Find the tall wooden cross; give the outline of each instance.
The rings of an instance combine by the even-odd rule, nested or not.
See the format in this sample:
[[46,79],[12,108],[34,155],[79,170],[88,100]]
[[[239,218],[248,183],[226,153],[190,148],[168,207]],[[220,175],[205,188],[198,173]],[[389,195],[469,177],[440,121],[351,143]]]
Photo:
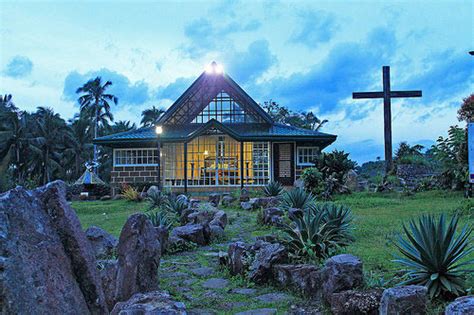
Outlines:
[[386,175],[393,169],[392,148],[392,139],[391,116],[391,98],[420,97],[422,96],[422,90],[406,91],[391,91],[390,86],[390,66],[383,66],[383,91],[379,92],[353,92],[353,99],[363,99],[384,98],[384,129],[385,149]]

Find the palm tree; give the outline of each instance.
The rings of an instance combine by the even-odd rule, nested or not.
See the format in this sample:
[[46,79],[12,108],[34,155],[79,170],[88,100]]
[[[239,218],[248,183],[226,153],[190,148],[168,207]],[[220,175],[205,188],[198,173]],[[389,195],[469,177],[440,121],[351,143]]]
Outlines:
[[[95,79],[91,79],[81,87],[77,89],[76,93],[83,94],[79,97],[78,101],[81,107],[81,112],[90,117],[94,123],[94,139],[98,136],[99,123],[105,124],[108,120],[113,121],[113,115],[111,114],[109,101],[117,105],[118,98],[111,94],[106,94],[105,92],[108,87],[112,85],[112,81],[106,81],[103,85],[102,82],[101,77],[96,77]],[[94,143],[94,161],[97,162],[97,147]]]
[[145,127],[154,126],[160,117],[165,111],[166,110],[156,108],[154,105],[151,109],[147,109],[143,111],[141,115],[142,115],[141,124]]
[[19,109],[17,109],[12,101],[12,95],[10,94],[6,94],[4,95],[0,95],[0,111],[16,111]]
[[113,125],[112,125],[110,129],[112,133],[116,133],[128,131],[136,129],[136,127],[135,123],[131,123],[130,121],[118,121]]
[[324,119],[325,120],[320,120],[314,113],[310,111],[311,112],[303,112],[302,114],[304,118],[305,124],[305,128],[310,129],[316,131],[318,131],[322,126],[328,122],[328,120]]
[[76,114],[74,118],[69,121],[70,135],[67,148],[65,151],[65,164],[70,166],[72,170],[71,175],[75,178],[80,177],[82,170],[82,166],[84,162],[90,160],[92,153],[92,134],[89,121],[85,117]]

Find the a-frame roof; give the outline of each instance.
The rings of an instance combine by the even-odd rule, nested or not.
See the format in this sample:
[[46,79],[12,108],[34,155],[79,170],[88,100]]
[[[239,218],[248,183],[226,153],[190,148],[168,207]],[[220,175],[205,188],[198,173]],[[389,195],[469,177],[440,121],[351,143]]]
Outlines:
[[157,124],[170,125],[181,125],[189,123],[221,92],[223,91],[230,95],[247,113],[257,118],[256,121],[272,125],[273,121],[269,114],[264,111],[232,78],[226,74],[213,72],[209,73],[205,71],[190,86],[159,119]]

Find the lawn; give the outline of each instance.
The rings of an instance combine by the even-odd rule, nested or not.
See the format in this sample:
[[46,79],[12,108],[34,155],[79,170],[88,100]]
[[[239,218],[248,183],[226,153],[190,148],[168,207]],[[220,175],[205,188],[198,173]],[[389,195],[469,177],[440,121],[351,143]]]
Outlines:
[[[455,210],[463,199],[462,194],[455,192],[431,191],[419,193],[413,196],[406,196],[396,193],[383,194],[367,193],[355,193],[350,195],[337,197],[336,202],[348,205],[352,210],[354,217],[355,237],[356,241],[348,247],[343,249],[342,252],[356,255],[362,259],[367,276],[368,282],[377,282],[382,278],[390,281],[397,273],[398,267],[392,260],[396,251],[392,242],[396,234],[401,231],[402,224],[425,213],[439,214],[444,212],[450,214]],[[138,211],[145,211],[147,207],[146,203],[136,203],[123,200],[118,201],[74,202],[72,206],[76,209],[84,229],[93,224],[101,227],[118,237],[122,226],[129,215]],[[241,239],[245,241],[250,241],[256,236],[269,234],[278,232],[276,228],[262,226],[256,223],[257,213],[240,210],[234,207],[224,209],[229,215],[229,224],[226,230],[226,239],[217,244],[210,245],[216,250],[226,250],[225,243],[232,240]],[[191,263],[195,260],[203,260],[205,266],[206,256],[206,251],[195,250],[191,255],[177,256],[165,256],[161,268],[170,268],[178,262],[183,259],[183,267],[176,271],[187,271],[185,260]],[[195,294],[198,298],[188,304],[195,308],[210,306],[212,302],[203,302],[202,293],[196,288]],[[184,298],[183,293],[175,290],[173,281],[162,279],[161,286],[169,290],[177,298]],[[467,223],[473,225],[468,216],[463,216],[460,221],[462,226]],[[238,305],[239,301],[234,301],[232,295],[228,295],[229,302]],[[474,279],[470,278],[468,286],[474,286]],[[258,288],[259,292],[267,292],[268,288]],[[265,305],[251,305],[255,307],[265,307]],[[241,309],[236,306],[232,311]],[[299,301],[297,296],[294,301]]]

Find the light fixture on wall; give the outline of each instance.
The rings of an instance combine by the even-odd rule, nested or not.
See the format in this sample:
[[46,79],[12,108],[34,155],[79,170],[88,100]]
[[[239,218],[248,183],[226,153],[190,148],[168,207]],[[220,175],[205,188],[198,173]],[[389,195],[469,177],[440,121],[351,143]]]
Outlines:
[[204,156],[205,154],[206,156],[210,154],[209,153],[208,150],[205,150],[204,152]]

